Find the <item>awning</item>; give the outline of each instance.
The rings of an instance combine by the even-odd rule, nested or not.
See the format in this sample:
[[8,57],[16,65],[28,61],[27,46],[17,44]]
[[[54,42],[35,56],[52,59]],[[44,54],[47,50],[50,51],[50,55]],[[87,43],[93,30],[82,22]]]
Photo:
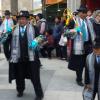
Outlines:
[[45,0],[45,4],[49,5],[50,4],[55,4],[63,1],[65,0]]

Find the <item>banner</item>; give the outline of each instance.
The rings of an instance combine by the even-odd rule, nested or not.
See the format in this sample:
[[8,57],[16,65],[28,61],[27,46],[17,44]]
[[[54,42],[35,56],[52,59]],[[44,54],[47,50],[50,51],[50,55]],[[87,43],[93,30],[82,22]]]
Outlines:
[[65,0],[45,0],[45,4],[55,4],[63,1]]

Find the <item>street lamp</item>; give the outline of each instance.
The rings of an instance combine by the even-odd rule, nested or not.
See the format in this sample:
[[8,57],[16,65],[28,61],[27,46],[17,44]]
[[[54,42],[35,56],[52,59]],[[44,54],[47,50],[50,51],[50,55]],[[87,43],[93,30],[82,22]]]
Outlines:
[[58,7],[57,11],[60,12],[61,11],[59,5],[59,4],[58,2]]

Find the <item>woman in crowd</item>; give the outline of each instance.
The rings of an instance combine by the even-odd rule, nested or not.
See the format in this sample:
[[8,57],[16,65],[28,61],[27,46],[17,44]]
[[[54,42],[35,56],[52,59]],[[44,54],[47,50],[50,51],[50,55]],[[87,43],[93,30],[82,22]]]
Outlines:
[[49,29],[46,33],[45,35],[47,40],[43,45],[43,48],[41,50],[42,54],[47,55],[47,56],[50,60],[52,56],[51,57],[51,53],[54,48],[54,39],[52,33],[52,29]]
[[93,15],[94,21],[91,23],[93,23],[93,27],[95,32],[96,38],[99,38],[100,40],[100,10],[96,10],[94,13],[94,17]]

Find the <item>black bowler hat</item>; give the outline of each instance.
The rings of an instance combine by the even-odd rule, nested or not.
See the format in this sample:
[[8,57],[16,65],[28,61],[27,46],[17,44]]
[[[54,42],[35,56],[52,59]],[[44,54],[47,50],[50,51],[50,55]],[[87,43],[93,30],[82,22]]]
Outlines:
[[93,48],[100,48],[100,38],[96,38],[93,45]]
[[24,17],[29,18],[30,15],[28,11],[20,11],[18,16],[16,17],[19,18]]
[[81,5],[79,9],[76,10],[79,12],[87,13],[88,10],[86,6],[85,5]]
[[11,14],[9,10],[5,10],[5,14],[4,12],[5,15],[10,15]]

